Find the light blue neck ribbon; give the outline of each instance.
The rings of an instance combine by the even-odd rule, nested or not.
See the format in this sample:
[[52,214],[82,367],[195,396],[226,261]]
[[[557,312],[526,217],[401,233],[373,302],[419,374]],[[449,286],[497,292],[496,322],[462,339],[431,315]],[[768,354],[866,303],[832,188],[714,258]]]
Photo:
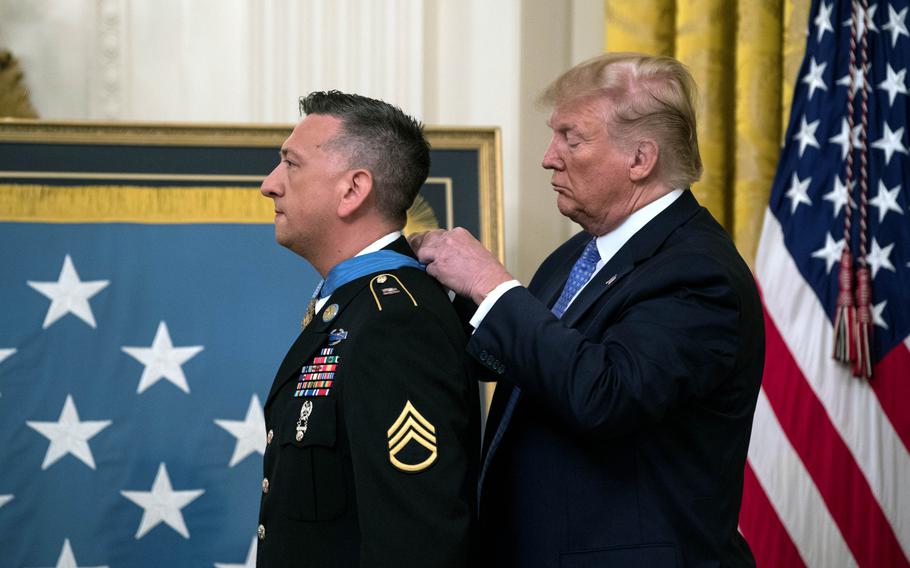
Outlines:
[[318,286],[314,294],[314,298],[319,298],[331,295],[335,290],[345,284],[363,276],[377,272],[407,267],[425,270],[427,265],[422,264],[412,257],[387,249],[382,250],[353,257],[341,262],[330,270],[326,277]]

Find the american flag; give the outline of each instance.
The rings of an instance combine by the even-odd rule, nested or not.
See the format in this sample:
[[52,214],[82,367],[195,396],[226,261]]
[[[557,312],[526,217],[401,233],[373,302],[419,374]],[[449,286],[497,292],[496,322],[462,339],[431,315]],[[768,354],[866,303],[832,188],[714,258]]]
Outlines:
[[[908,0],[869,1],[817,0],[812,3],[804,59],[795,90],[791,116],[766,215],[756,262],[756,275],[763,294],[767,343],[767,358],[748,457],[740,527],[761,566],[910,566],[910,410],[910,272],[910,157],[908,153],[908,65],[910,44]],[[872,378],[855,377],[849,366],[833,359],[840,256],[845,246],[846,212],[852,197],[850,245],[858,269],[862,255],[860,214],[863,155],[866,159],[867,214],[865,262],[871,277]],[[853,147],[853,182],[847,178],[847,156]],[[853,121],[848,120],[848,92],[853,94]],[[855,40],[851,67],[851,34]]]
[[262,405],[277,367],[296,331],[317,275],[307,264],[275,243],[271,224],[215,224],[48,223],[36,222],[0,223],[0,567],[253,567],[255,562],[255,540],[265,437]]

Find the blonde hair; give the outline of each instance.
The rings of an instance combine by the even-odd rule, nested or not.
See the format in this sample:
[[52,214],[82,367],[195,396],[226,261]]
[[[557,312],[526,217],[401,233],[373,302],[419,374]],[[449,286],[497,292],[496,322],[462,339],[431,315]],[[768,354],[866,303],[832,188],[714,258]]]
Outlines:
[[559,77],[547,87],[540,97],[540,103],[555,107],[580,99],[608,100],[613,110],[605,117],[607,130],[616,139],[628,143],[645,136],[654,138],[659,147],[658,174],[670,187],[685,188],[698,180],[703,170],[697,140],[695,110],[697,87],[686,67],[674,58],[633,53],[608,53],[580,63]]

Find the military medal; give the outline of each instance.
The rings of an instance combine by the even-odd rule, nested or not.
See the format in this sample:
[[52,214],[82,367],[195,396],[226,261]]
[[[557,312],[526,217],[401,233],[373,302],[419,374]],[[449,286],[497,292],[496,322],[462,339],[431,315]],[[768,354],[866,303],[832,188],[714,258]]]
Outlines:
[[315,314],[316,307],[320,293],[324,285],[325,280],[321,280],[315,289],[308,303],[305,315],[301,323],[301,329],[305,329],[312,320]]
[[316,299],[314,298],[309,301],[305,315],[302,321],[302,329],[307,327],[312,320],[315,314]]

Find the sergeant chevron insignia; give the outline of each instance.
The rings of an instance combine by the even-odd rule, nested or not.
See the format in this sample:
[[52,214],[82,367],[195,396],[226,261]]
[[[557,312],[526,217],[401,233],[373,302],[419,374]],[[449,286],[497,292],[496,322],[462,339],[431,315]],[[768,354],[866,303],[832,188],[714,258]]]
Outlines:
[[[389,458],[393,466],[402,471],[413,473],[423,471],[432,465],[437,458],[438,453],[435,427],[419,413],[409,400],[408,400],[395,422],[387,431],[388,438]],[[419,449],[420,445],[430,454],[424,459],[416,463],[405,463],[417,460],[414,456],[414,451]],[[406,453],[408,457],[398,456],[410,446]]]

